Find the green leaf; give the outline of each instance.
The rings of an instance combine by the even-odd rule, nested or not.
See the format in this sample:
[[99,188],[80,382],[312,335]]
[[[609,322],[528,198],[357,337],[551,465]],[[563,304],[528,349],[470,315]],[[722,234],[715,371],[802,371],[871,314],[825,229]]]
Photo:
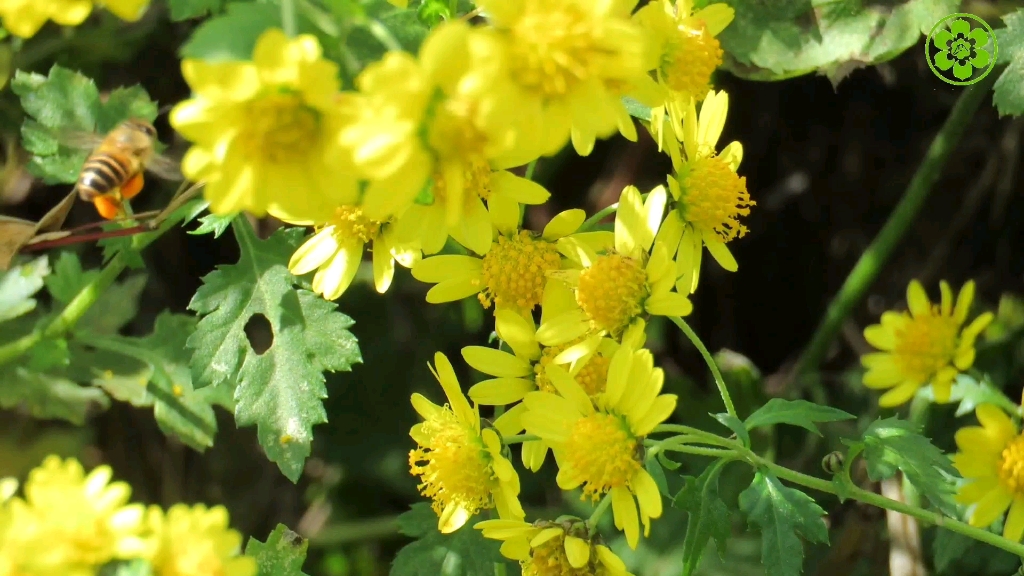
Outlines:
[[[138,313],[138,301],[146,282],[145,274],[128,277],[124,282],[113,284],[104,291],[76,325],[76,330],[83,330],[101,334],[112,334],[118,332]],[[96,270],[83,271],[78,256],[70,252],[62,252],[53,269],[53,273],[47,277],[45,283],[48,290],[55,300],[66,305],[87,285],[94,280],[100,272]]]
[[656,458],[651,457],[646,459],[645,464],[645,468],[655,482],[660,492],[669,497],[669,489],[667,479],[663,469]]
[[151,576],[154,572],[149,562],[143,559],[134,559],[132,560],[119,560],[107,563],[100,568],[97,576]]
[[651,122],[651,108],[632,98],[628,97],[622,97],[623,103],[628,113],[632,116],[646,122]]
[[[430,509],[429,505],[420,503],[400,517],[399,522],[403,532],[409,530],[423,536],[401,549],[395,557],[390,572],[390,576],[475,576],[495,573],[495,564],[504,564],[511,568],[510,564],[499,554],[500,542],[484,538],[479,530],[474,529],[473,525],[484,518],[471,518],[463,527],[451,534],[444,535],[437,531],[437,516]],[[429,528],[422,525],[427,511],[432,518]],[[411,514],[415,515],[416,519],[404,519]]]
[[[337,311],[336,306],[308,291],[294,289],[297,280],[284,266],[304,233],[299,229],[281,229],[266,240],[258,240],[247,220],[238,218],[232,224],[241,252],[238,264],[219,267],[206,278],[188,306],[202,317],[187,345],[193,350],[192,371],[196,387],[225,385],[234,388],[236,422],[238,426],[257,425],[257,435],[269,458],[276,463],[287,477],[296,481],[309,454],[313,426],[326,421],[322,400],[326,395],[323,371],[350,370],[352,364],[362,361],[355,337],[347,329],[354,323],[349,317]],[[260,355],[253,351],[245,334],[245,325],[255,316],[262,316],[270,325],[273,335],[272,346]]]
[[412,505],[409,510],[401,514],[398,518],[398,529],[400,533],[413,538],[420,538],[437,531],[438,517],[429,503],[423,502],[417,502]]
[[715,414],[711,414],[715,419],[733,431],[744,446],[749,448],[751,443],[748,431],[743,422],[741,422],[738,418],[727,413],[717,413]]
[[281,28],[280,9],[277,5],[269,3],[233,2],[227,4],[225,12],[202,23],[193,33],[191,37],[180,49],[181,58],[199,59],[213,62],[250,60],[259,36],[269,28]]
[[999,112],[1000,116],[1007,115],[1012,115],[1016,116],[1024,113],[1024,9],[1019,9],[1002,17],[1006,27],[994,30],[998,47],[998,54],[997,58],[999,62],[1008,64],[994,85],[993,102]]
[[720,460],[707,467],[699,477],[685,477],[686,482],[683,488],[674,498],[674,505],[688,512],[687,526],[682,550],[683,576],[690,576],[695,573],[709,541],[714,538],[719,557],[723,557],[727,541],[731,534],[731,526],[729,509],[719,495],[718,486],[719,475],[727,462]]
[[965,574],[992,575],[1012,574],[1020,565],[1021,559],[1012,554],[977,541],[967,536],[942,528],[936,528],[932,549],[936,574],[948,574],[952,576],[961,576]]
[[[996,388],[986,374],[980,382],[968,374],[960,374],[956,378],[951,389],[949,402],[959,402],[955,415],[960,417],[973,412],[979,404],[987,403],[997,405],[1011,403],[1000,390]],[[935,397],[931,386],[921,389],[918,393],[933,402]]]
[[344,40],[350,56],[354,57],[362,67],[380,59],[390,49],[400,49],[415,54],[431,29],[419,15],[417,10],[397,8],[385,0],[369,0],[357,9],[344,16],[339,15],[339,21],[351,23],[352,29]]
[[215,238],[219,238],[222,233],[230,226],[237,214],[226,215],[206,214],[199,218],[200,225],[194,230],[188,232],[188,234],[197,235],[212,233]]
[[923,34],[928,34],[935,23],[947,15],[958,11],[959,0],[895,0],[891,2],[862,2],[858,0],[839,0],[831,2],[817,2],[810,0],[783,0],[768,2],[761,0],[724,0],[735,9],[735,19],[718,37],[726,54],[724,67],[740,77],[758,80],[777,80],[817,72],[826,74],[835,85],[853,69],[890,60],[917,44]]
[[223,4],[223,0],[169,0],[170,20],[177,21],[201,17],[211,12],[215,13],[219,11]]
[[26,366],[6,365],[0,371],[0,407],[5,408],[25,407],[34,418],[62,419],[77,425],[82,425],[91,408],[96,404],[104,410],[109,404],[109,400],[102,390],[81,386],[65,377],[32,370]]
[[254,558],[257,564],[257,576],[307,576],[302,571],[302,567],[307,555],[308,541],[289,529],[284,524],[278,524],[268,537],[266,543],[262,543],[251,536],[245,548],[245,555]]
[[151,120],[156,117],[157,106],[140,86],[115,89],[106,102],[100,102],[98,89],[92,80],[77,72],[54,65],[46,76],[18,71],[11,83],[11,88],[20,99],[22,106],[29,117],[22,126],[23,147],[32,154],[27,165],[31,172],[48,184],[62,183],[73,184],[90,150],[66,146],[63,142],[63,136],[68,133],[105,133],[121,121],[134,116]]
[[749,416],[745,421],[745,425],[748,430],[763,426],[778,424],[789,424],[802,427],[820,436],[822,432],[815,426],[815,422],[832,422],[857,418],[844,411],[832,407],[819,405],[803,400],[788,400],[780,398],[773,398]]
[[929,439],[921,435],[919,427],[910,422],[894,417],[873,422],[864,433],[862,441],[864,447],[863,454],[871,480],[878,481],[894,476],[898,470],[902,472],[915,488],[939,509],[955,515],[956,510],[949,500],[949,496],[956,490],[952,480],[960,477],[949,457],[931,443]]
[[0,277],[0,323],[26,314],[36,309],[37,301],[32,297],[44,286],[44,278],[51,272],[46,255],[32,261],[12,268]]
[[[196,322],[194,317],[163,312],[156,319],[152,334],[139,338],[93,334],[83,335],[83,340],[91,346],[132,358],[145,365],[145,370],[139,370],[137,365],[120,363],[113,368],[93,369],[101,375],[93,382],[107,390],[107,381],[112,382],[111,395],[124,398],[139,406],[153,405],[155,420],[164,433],[178,437],[181,441],[200,452],[213,445],[217,427],[213,404],[222,402],[215,387],[194,391],[190,366],[191,357],[185,343],[194,330]],[[132,386],[145,390],[145,394],[126,394],[125,384]]]
[[799,490],[783,486],[775,475],[766,471],[758,471],[750,486],[739,495],[739,507],[748,517],[749,525],[757,525],[762,535],[762,560],[767,576],[798,576],[801,572],[804,555],[803,546],[798,535],[812,542],[828,544],[828,530],[823,519],[825,512],[808,496]]

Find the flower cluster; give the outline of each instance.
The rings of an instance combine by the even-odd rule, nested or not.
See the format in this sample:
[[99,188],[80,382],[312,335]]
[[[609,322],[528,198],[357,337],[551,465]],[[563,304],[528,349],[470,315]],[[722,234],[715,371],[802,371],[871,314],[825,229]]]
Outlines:
[[10,478],[0,481],[0,574],[24,576],[94,576],[106,564],[120,560],[142,559],[150,563],[154,576],[208,576],[213,573],[228,576],[256,576],[256,567],[254,559],[239,555],[242,536],[229,527],[227,510],[222,507],[175,505],[165,512],[160,507],[129,503],[130,488],[125,482],[111,482],[112,472],[108,466],[99,466],[87,474],[78,460],[48,456],[39,467],[31,471],[23,487],[23,496],[16,496],[19,482]]
[[135,21],[141,19],[151,0],[0,0],[0,17],[5,30],[18,37],[27,38],[34,36],[49,19],[62,26],[76,26],[84,22],[91,13],[95,5],[106,9],[121,19],[127,21]]

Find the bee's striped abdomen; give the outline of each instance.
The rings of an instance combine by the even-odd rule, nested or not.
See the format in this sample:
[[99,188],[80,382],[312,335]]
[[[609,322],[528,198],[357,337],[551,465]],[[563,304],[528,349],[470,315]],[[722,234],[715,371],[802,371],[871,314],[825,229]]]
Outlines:
[[121,186],[128,180],[130,175],[128,166],[115,156],[108,153],[100,152],[89,157],[84,164],[77,183],[77,187],[80,197],[85,200],[90,200],[96,196],[108,193]]

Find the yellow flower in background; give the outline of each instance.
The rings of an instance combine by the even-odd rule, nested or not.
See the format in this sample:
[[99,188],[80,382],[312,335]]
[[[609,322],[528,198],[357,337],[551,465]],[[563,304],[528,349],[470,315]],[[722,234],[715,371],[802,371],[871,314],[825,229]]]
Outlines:
[[530,140],[524,146],[540,155],[554,154],[571,139],[578,154],[588,155],[596,138],[605,138],[620,130],[628,138],[636,140],[635,127],[621,100],[624,94],[636,92],[650,104],[658,104],[647,94],[658,91],[645,69],[645,39],[640,26],[630,20],[630,13],[637,0],[598,2],[587,0],[479,0],[477,4],[493,27],[486,30],[493,42],[495,53],[507,54],[508,74],[516,85],[506,93],[493,95],[515,103],[518,108],[522,138]]
[[677,263],[677,291],[687,295],[696,291],[704,246],[721,267],[729,271],[737,271],[738,265],[726,243],[746,235],[747,229],[739,219],[748,215],[754,203],[746,190],[746,179],[736,173],[742,158],[742,145],[738,142],[729,143],[719,155],[715,149],[725,123],[728,107],[728,95],[725,91],[708,93],[700,109],[699,118],[692,98],[687,107],[682,129],[685,158],[681,158],[677,151],[672,153],[675,172],[667,181],[674,203],[658,238],[671,246]]
[[89,0],[0,0],[0,15],[4,29],[16,36],[26,38],[34,36],[49,19],[63,26],[76,26],[84,22],[92,11],[94,4],[106,8],[122,20],[135,21],[140,18],[149,4],[149,0],[108,0],[104,2]]
[[[611,358],[605,391],[592,400],[571,377],[552,377],[560,395],[543,392],[532,392],[525,397],[526,412],[521,415],[521,421],[527,432],[538,436],[552,447],[559,470],[556,483],[565,491],[582,486],[583,498],[597,499],[604,494],[611,493],[615,527],[624,531],[628,545],[635,550],[639,539],[639,524],[643,523],[645,536],[649,535],[650,519],[660,517],[662,512],[661,495],[653,479],[643,466],[643,438],[673,413],[678,398],[673,394],[660,394],[664,380],[663,370],[654,367],[652,354],[647,350],[624,345]],[[557,366],[548,366],[549,375],[563,370]]]
[[550,274],[565,281],[572,287],[575,298],[571,301],[545,303],[550,319],[539,327],[537,335],[539,341],[546,346],[556,346],[584,336],[584,340],[563,352],[565,363],[593,351],[605,335],[617,340],[633,324],[641,321],[643,314],[685,316],[693,310],[687,296],[671,291],[676,278],[675,269],[667,245],[655,241],[662,218],[667,197],[664,187],[655,188],[644,201],[635,186],[627,186],[621,194],[616,215],[612,245],[599,252],[582,242],[569,242],[583,270],[564,270]]
[[968,426],[957,431],[955,438],[958,450],[953,459],[954,466],[968,482],[959,488],[956,500],[962,504],[970,506],[970,525],[985,528],[1000,518],[1009,508],[1009,513],[1003,527],[1003,536],[1017,543],[1024,537],[1024,438],[1010,419],[1002,410],[991,404],[981,404],[976,409],[976,414],[981,426]]
[[305,34],[289,40],[279,28],[263,32],[255,46],[252,62],[209,62],[187,59],[182,62],[182,71],[195,96],[177,105],[169,117],[174,128],[194,144],[184,156],[181,169],[188,179],[205,182],[204,192],[213,213],[226,214],[246,210],[260,217],[269,211],[294,220],[328,221],[338,205],[354,204],[358,192],[352,162],[339,140],[347,115],[338,91],[337,65],[323,58],[317,38]]
[[975,285],[972,280],[965,283],[954,302],[951,287],[944,281],[940,282],[941,303],[933,306],[920,282],[914,280],[908,285],[907,294],[908,311],[899,312],[889,311],[882,314],[880,323],[866,327],[863,336],[873,346],[882,351],[863,355],[860,362],[867,370],[863,378],[864,386],[875,389],[889,389],[879,400],[879,406],[890,407],[905,403],[923,386],[931,385],[936,402],[944,403],[949,401],[953,381],[957,374],[970,368],[975,360],[975,340],[994,318],[992,312],[985,312],[964,327],[974,297]]
[[14,573],[43,574],[58,574],[70,576],[92,576],[98,566],[115,559],[127,559],[144,556],[151,550],[151,543],[142,537],[144,508],[141,504],[128,504],[131,489],[125,482],[110,482],[112,471],[109,466],[99,466],[86,475],[82,465],[72,457],[66,460],[51,455],[30,472],[24,486],[24,498],[13,498],[8,502],[11,528],[4,539],[4,552],[13,552]]
[[588,528],[584,522],[561,522],[539,521],[532,524],[515,520],[484,520],[473,527],[482,531],[484,537],[502,541],[501,553],[507,558],[519,561],[524,575],[548,576],[631,576],[622,560],[607,547],[594,541],[588,534]]
[[549,278],[548,273],[561,269],[564,263],[557,244],[561,238],[572,237],[585,220],[585,212],[576,208],[558,214],[547,224],[540,236],[528,230],[518,230],[518,206],[513,204],[504,209],[498,209],[500,228],[494,231],[495,236],[481,257],[469,255],[442,255],[426,258],[413,267],[412,274],[417,280],[437,284],[428,291],[426,298],[429,303],[449,302],[476,295],[485,308],[508,309],[525,316],[544,300],[551,291],[559,288],[560,282]]
[[[359,207],[353,206],[336,207],[335,216],[324,225],[317,227],[317,231],[298,248],[287,265],[292,273],[300,276],[317,269],[312,282],[313,291],[329,300],[334,300],[340,297],[352,282],[360,266],[366,244],[372,244],[373,283],[378,293],[386,293],[393,279],[395,261],[410,269],[419,259],[420,252],[417,246],[397,243],[391,221],[381,222],[367,218]],[[294,224],[310,225],[303,221],[289,221]]]
[[634,16],[634,20],[642,26],[648,39],[650,67],[654,69],[659,83],[666,87],[671,95],[663,106],[655,106],[652,110],[652,124],[660,150],[664,147],[666,125],[675,128],[675,138],[680,141],[684,137],[681,128],[686,106],[693,99],[702,100],[708,92],[711,76],[722,63],[723,52],[716,36],[730,24],[734,17],[734,9],[723,3],[711,4],[695,12],[692,0],[656,0],[641,8]]
[[[418,60],[405,53],[390,52],[381,62],[368,66],[356,81],[363,98],[358,120],[345,130],[344,141],[352,148],[362,176],[369,181],[362,205],[368,216],[379,219],[402,213],[407,230],[400,233],[401,239],[418,239],[427,254],[439,252],[449,234],[475,252],[485,251],[491,239],[491,219],[484,205],[503,201],[518,210],[518,202],[540,204],[550,196],[543,187],[503,171],[531,160],[516,153],[516,129],[513,103],[486,97],[492,91],[501,91],[501,62],[488,59],[481,33],[460,20],[446,22],[432,31],[421,47]],[[429,182],[434,201],[429,207],[413,203]]]
[[147,516],[147,526],[157,543],[155,552],[149,557],[155,576],[256,576],[257,568],[255,559],[241,555],[242,534],[230,528],[228,511],[222,505],[209,508],[201,504],[191,506],[176,503],[165,512],[159,506],[150,506]]
[[526,516],[518,499],[520,487],[518,476],[513,466],[502,454],[502,446],[499,434],[510,435],[516,432],[508,432],[518,426],[518,411],[507,412],[494,422],[494,428],[482,429],[478,409],[472,406],[463,394],[453,368],[445,355],[438,351],[432,371],[444,390],[449,402],[445,407],[434,404],[418,393],[412,396],[412,405],[425,421],[411,428],[410,435],[418,445],[409,455],[410,472],[421,479],[420,493],[433,500],[433,508],[439,517],[438,529],[443,533],[450,533],[460,528],[475,514],[484,509],[496,508],[501,519],[522,519]]

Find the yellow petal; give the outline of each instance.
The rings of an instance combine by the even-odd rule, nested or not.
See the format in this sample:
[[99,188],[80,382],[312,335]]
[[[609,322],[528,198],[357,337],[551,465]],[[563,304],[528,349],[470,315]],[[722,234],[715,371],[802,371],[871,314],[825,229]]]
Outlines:
[[616,527],[624,532],[628,544],[631,549],[636,549],[639,539],[639,523],[636,506],[629,490],[623,487],[616,487],[611,490],[614,523]]
[[615,250],[621,254],[631,257],[643,247],[649,245],[653,240],[653,233],[647,238],[649,230],[645,221],[643,202],[638,189],[634,186],[626,186],[620,195],[615,221]]
[[582,310],[574,309],[550,319],[539,327],[536,334],[538,342],[546,346],[556,346],[573,340],[586,333],[590,328],[585,314]]
[[373,272],[375,289],[381,294],[386,293],[392,282],[395,268],[394,263],[395,261],[386,243],[381,239],[376,239],[373,244],[372,254]]
[[586,219],[586,212],[581,209],[572,209],[561,212],[551,219],[543,230],[542,237],[546,240],[553,241],[576,232]]
[[716,36],[730,24],[734,18],[735,12],[732,7],[724,3],[716,3],[707,6],[699,11],[695,12],[693,17],[704,21],[707,32],[713,36]]
[[972,280],[965,283],[961,289],[957,297],[953,315],[956,320],[961,323],[965,321],[974,297],[975,289],[975,282]]
[[1003,533],[1004,537],[1014,542],[1019,542],[1024,534],[1024,497],[1016,497],[1011,504],[1004,528]]
[[1003,486],[998,486],[978,502],[970,518],[970,525],[977,527],[988,527],[1000,517],[1007,509],[1013,500],[1013,496]]
[[578,537],[572,536],[566,536],[564,542],[564,548],[569,563],[573,568],[580,569],[587,565],[589,561],[590,547],[588,543]]
[[470,398],[475,402],[482,405],[503,406],[520,401],[530,392],[537,388],[532,380],[517,378],[495,378],[482,381],[471,387],[468,393]]
[[462,255],[441,255],[424,259],[413,267],[412,272],[413,277],[422,282],[436,283],[456,277],[467,277],[478,276],[482,270],[482,260],[473,257]]
[[960,487],[956,496],[956,501],[962,504],[969,505],[978,502],[994,489],[998,487],[998,479],[993,476],[988,476],[966,484]]
[[879,350],[888,351],[892,351],[895,347],[895,336],[892,330],[880,324],[875,324],[865,328],[863,334],[868,343]]
[[905,383],[894,388],[879,398],[879,407],[894,407],[906,403],[916,392],[920,386],[914,383]]
[[299,276],[306,274],[316,269],[328,261],[339,248],[339,243],[333,233],[335,227],[329,226],[314,235],[303,243],[295,252],[289,261],[288,268],[294,275]]
[[926,316],[930,314],[931,308],[931,304],[926,292],[920,282],[916,280],[912,280],[908,286],[907,293],[907,300],[909,309],[915,318]]
[[467,346],[462,349],[462,355],[467,364],[483,373],[499,377],[521,377],[533,375],[533,369],[530,363],[509,353],[497,349],[480,346]]
[[540,546],[554,538],[561,536],[564,532],[561,528],[553,527],[543,529],[535,536],[530,541],[531,547],[535,548]]
[[734,272],[738,270],[738,264],[731,252],[726,245],[711,234],[704,234],[703,238],[705,245],[712,256],[721,267],[727,271]]
[[529,541],[525,538],[512,538],[504,541],[500,548],[501,554],[507,558],[514,560],[523,561],[528,560],[530,556],[530,550]]
[[631,427],[635,436],[644,436],[650,433],[658,425],[662,423],[670,417],[675,410],[678,400],[677,396],[673,394],[658,395],[649,408],[632,423]]
[[524,429],[522,425],[522,417],[526,412],[526,406],[520,403],[507,410],[493,422],[494,428],[503,436],[510,436],[521,433]]
[[570,402],[580,414],[589,414],[593,412],[593,406],[590,398],[573,377],[565,370],[559,366],[550,364],[545,367],[545,372],[552,384],[563,398]]
[[693,308],[691,301],[684,295],[677,292],[663,292],[663,293],[652,296],[645,301],[644,308],[649,314],[664,316],[687,316],[692,312]]
[[522,358],[533,360],[539,358],[541,353],[535,334],[536,329],[531,318],[529,320],[510,310],[503,309],[495,311],[495,329],[499,337],[510,346],[515,354]]
[[442,534],[449,534],[456,531],[464,525],[470,517],[469,511],[463,505],[454,503],[449,503],[443,510],[439,518],[438,529]]
[[950,316],[953,310],[953,298],[952,291],[949,285],[946,281],[942,280],[940,283],[940,311],[943,316]]
[[521,204],[537,205],[542,204],[548,200],[550,193],[542,185],[507,171],[496,171],[491,174],[491,193],[509,197]]
[[480,282],[475,278],[458,278],[441,282],[430,289],[426,295],[426,301],[433,304],[449,302],[460,300],[478,293],[481,289]]
[[986,431],[990,432],[998,441],[1000,444],[1004,444],[1011,439],[1017,436],[1017,430],[1012,421],[1003,410],[994,405],[985,403],[977,406],[976,411],[976,416]]
[[451,363],[443,353],[437,351],[434,356],[435,365],[431,369],[444,391],[453,411],[460,421],[468,425],[474,424],[479,428],[479,418],[476,410],[472,408],[463,393]]

